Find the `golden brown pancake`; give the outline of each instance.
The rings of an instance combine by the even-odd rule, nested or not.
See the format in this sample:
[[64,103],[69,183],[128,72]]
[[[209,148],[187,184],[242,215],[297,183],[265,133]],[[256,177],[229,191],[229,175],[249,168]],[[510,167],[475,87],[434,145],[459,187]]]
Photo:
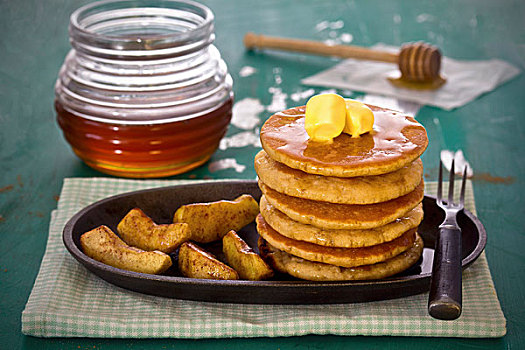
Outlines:
[[303,241],[327,247],[352,248],[357,248],[375,245],[390,241],[397,238],[407,231],[418,226],[423,218],[423,212],[421,204],[404,215],[390,223],[376,228],[360,230],[359,229],[349,230],[342,229],[338,230],[323,229],[310,225],[303,224],[291,219],[268,203],[263,195],[260,202],[260,208],[261,214],[264,219],[271,227],[282,235],[294,240]]
[[358,248],[338,248],[321,246],[307,242],[294,240],[281,235],[265,222],[261,215],[256,218],[257,228],[260,236],[277,249],[302,258],[306,260],[320,262],[345,267],[353,267],[373,264],[387,260],[403,252],[413,245],[415,238],[416,228],[412,229],[392,241],[368,247]]
[[377,175],[392,172],[401,168],[417,159],[426,149],[428,142],[425,128],[413,118],[398,112],[376,106],[368,105],[374,113],[374,130],[357,138],[353,138],[349,135],[343,133],[334,139],[331,143],[311,141],[304,127],[304,120],[305,106],[297,107],[280,112],[270,117],[262,127],[260,135],[262,146],[271,158],[292,168],[301,170],[308,173],[326,176],[348,177]]
[[385,202],[365,205],[337,204],[298,198],[286,195],[278,192],[270,188],[259,180],[259,186],[269,203],[292,219],[296,221],[326,229],[367,229],[382,226],[404,215],[409,211],[416,207],[423,199],[424,195],[424,185],[422,180],[415,190],[403,196]]
[[423,242],[420,236],[416,233],[416,238],[413,244],[409,249],[398,255],[383,262],[371,265],[365,265],[357,267],[348,268],[317,262],[310,261],[300,258],[279,250],[273,247],[263,239],[259,237],[259,250],[264,259],[276,270],[286,273],[298,278],[315,281],[333,281],[356,280],[368,280],[385,278],[396,274],[407,269],[416,263],[419,259],[423,250]]
[[341,204],[369,204],[382,202],[402,196],[414,190],[421,181],[423,170],[422,161],[418,159],[393,172],[381,175],[346,178],[308,174],[300,170],[294,169],[271,159],[264,151],[260,151],[256,156],[254,161],[255,169],[262,182],[269,187],[281,193],[296,197]]

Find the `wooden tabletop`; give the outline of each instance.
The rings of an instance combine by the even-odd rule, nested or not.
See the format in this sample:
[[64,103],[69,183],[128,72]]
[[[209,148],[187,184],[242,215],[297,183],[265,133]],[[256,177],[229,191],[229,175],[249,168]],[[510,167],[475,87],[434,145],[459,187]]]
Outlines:
[[[430,144],[423,157],[426,181],[437,179],[437,167],[441,149],[461,150],[474,168],[474,187],[478,216],[486,227],[488,238],[486,253],[496,288],[507,322],[508,334],[501,339],[476,339],[314,336],[275,338],[204,340],[148,339],[43,339],[24,336],[21,332],[21,315],[37,274],[45,250],[51,211],[55,209],[64,177],[105,177],[83,164],[71,151],[56,122],[53,106],[54,86],[58,71],[69,49],[67,28],[70,12],[89,1],[22,0],[0,2],[0,262],[0,349],[128,349],[188,348],[197,346],[214,349],[268,349],[317,348],[344,349],[348,348],[415,349],[525,349],[524,329],[525,231],[525,164],[524,160],[525,146],[525,74],[451,112],[424,106],[417,114],[417,119],[427,128]],[[263,121],[271,114],[268,110],[282,102],[288,107],[306,103],[307,87],[300,84],[300,79],[335,65],[339,60],[281,52],[246,52],[242,43],[243,34],[250,31],[270,35],[312,40],[335,40],[368,47],[380,42],[396,46],[409,41],[423,40],[440,47],[446,56],[461,59],[503,59],[524,70],[525,64],[523,17],[525,2],[480,0],[474,3],[464,0],[447,3],[428,1],[375,0],[367,1],[232,0],[228,1],[210,0],[203,2],[215,12],[217,43],[233,77],[236,102],[247,100],[266,108],[258,116]],[[234,147],[236,139],[231,137],[247,130],[231,125],[223,149],[217,151],[209,162],[199,168],[173,178],[235,178],[254,179],[253,158],[260,148],[253,145],[248,134],[242,141],[249,145]],[[363,95],[356,91],[350,97]]]

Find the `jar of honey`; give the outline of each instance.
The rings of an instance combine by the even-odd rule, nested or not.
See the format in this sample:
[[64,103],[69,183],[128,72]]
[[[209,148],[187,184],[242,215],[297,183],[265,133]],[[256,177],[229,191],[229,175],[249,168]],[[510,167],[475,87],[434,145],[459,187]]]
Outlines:
[[232,79],[218,50],[214,45],[214,16],[208,8],[195,2],[184,0],[106,0],[81,7],[71,15],[69,30],[72,49],[67,56],[59,73],[55,89],[55,106],[58,122],[66,139],[77,156],[90,166],[102,172],[118,176],[140,178],[169,176],[190,170],[206,162],[217,148],[229,125],[233,103]]

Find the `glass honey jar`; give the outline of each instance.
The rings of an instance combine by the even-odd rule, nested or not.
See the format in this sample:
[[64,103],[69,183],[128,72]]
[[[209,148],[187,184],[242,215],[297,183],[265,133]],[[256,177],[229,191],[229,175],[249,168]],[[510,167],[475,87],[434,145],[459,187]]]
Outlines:
[[214,45],[214,16],[208,8],[195,2],[183,0],[108,0],[90,4],[80,8],[71,15],[69,30],[72,48],[65,59],[55,86],[55,105],[58,123],[75,154],[90,166],[104,173],[118,176],[140,178],[168,176],[188,171],[206,162],[217,148],[229,125],[233,102],[232,79],[218,50]]

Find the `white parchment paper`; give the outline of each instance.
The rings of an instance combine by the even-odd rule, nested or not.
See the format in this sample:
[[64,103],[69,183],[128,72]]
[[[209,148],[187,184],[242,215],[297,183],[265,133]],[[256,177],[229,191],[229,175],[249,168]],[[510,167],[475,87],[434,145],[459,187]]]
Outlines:
[[[306,78],[301,81],[305,85],[329,87],[359,91],[394,97],[402,100],[439,107],[446,110],[450,110],[465,105],[485,93],[493,90],[500,85],[520,74],[520,70],[511,64],[498,59],[470,61],[452,59],[447,57],[443,57],[442,66],[442,74],[448,81],[440,88],[433,91],[419,91],[395,87],[386,78],[395,74],[399,71],[395,64],[351,59],[347,59],[331,68]],[[399,48],[379,44],[372,47],[379,50],[397,51]]]

